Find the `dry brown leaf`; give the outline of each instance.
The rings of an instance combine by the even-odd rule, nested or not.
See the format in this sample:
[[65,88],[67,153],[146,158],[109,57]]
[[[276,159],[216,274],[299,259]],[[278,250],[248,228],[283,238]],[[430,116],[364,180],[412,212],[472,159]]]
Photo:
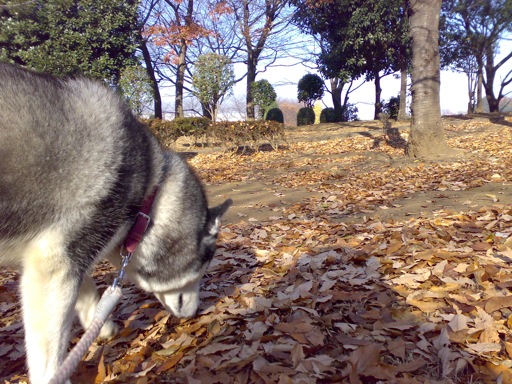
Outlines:
[[511,296],[499,297],[494,297],[488,300],[485,304],[484,308],[487,313],[492,313],[498,310],[500,310],[504,308],[512,308],[512,294]]

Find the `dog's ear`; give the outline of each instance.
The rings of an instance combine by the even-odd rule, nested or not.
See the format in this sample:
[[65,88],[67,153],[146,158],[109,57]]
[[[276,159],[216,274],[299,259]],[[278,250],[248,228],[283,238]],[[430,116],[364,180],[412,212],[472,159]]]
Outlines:
[[215,236],[218,234],[219,227],[221,218],[226,212],[233,203],[232,199],[228,199],[221,204],[215,207],[209,209],[208,216],[207,230],[210,235]]

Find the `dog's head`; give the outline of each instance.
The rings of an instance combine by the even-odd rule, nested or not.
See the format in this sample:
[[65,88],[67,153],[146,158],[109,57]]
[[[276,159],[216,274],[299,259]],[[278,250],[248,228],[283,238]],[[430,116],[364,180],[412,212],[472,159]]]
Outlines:
[[216,243],[221,218],[231,205],[233,200],[229,199],[220,205],[209,209],[204,207],[205,199],[196,200],[193,196],[186,196],[187,201],[177,204],[172,198],[166,203],[160,202],[158,209],[172,213],[164,216],[157,211],[153,225],[148,232],[147,238],[141,244],[141,253],[134,258],[135,264],[130,276],[141,288],[154,294],[167,310],[177,317],[183,318],[195,316],[199,305],[199,288],[200,282],[216,250]]

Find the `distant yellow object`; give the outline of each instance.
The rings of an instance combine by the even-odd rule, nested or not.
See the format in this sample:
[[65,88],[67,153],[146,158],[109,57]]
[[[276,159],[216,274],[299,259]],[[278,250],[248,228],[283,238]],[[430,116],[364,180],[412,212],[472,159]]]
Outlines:
[[320,122],[320,116],[323,108],[320,100],[317,100],[314,105],[313,109],[315,114],[315,120],[314,124],[319,124]]

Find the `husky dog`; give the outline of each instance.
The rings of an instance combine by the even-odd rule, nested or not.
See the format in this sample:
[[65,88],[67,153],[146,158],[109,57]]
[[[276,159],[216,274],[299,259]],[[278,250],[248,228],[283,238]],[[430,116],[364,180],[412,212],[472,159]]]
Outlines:
[[[116,253],[136,219],[139,208],[158,185],[158,191],[151,209],[151,222],[126,271],[127,277],[146,291],[153,292],[167,310],[179,317],[190,317],[196,314],[198,306],[199,283],[214,253],[220,218],[231,205],[230,198],[218,207],[208,209],[205,192],[198,178],[177,154],[164,151],[144,126],[138,122],[116,94],[97,82],[81,78],[59,79],[6,64],[0,64],[0,264],[20,267],[22,272],[20,283],[29,373],[32,384],[47,383],[53,376],[67,352],[70,329],[75,310],[84,328],[91,323],[99,297],[94,283],[87,273],[97,260]],[[101,337],[111,337],[116,330],[113,322],[107,322],[101,332]]]

